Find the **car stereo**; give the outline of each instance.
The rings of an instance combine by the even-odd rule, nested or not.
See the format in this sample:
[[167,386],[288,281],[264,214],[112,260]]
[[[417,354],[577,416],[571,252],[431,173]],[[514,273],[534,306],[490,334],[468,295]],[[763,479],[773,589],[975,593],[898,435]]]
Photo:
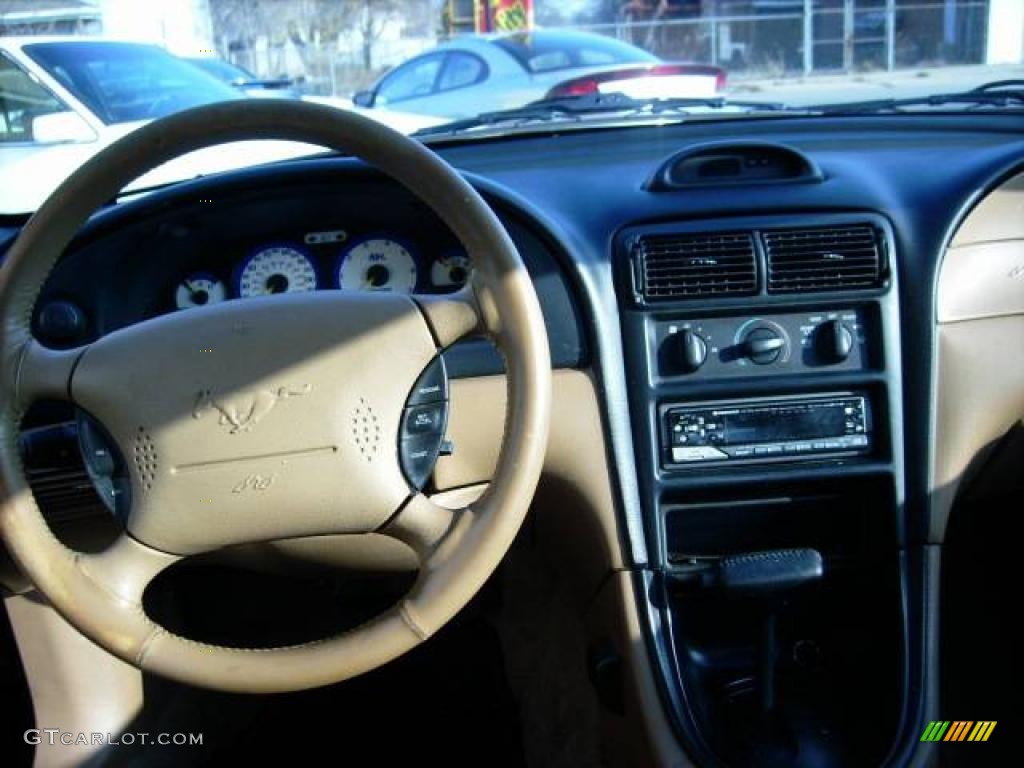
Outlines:
[[659,409],[661,423],[664,464],[669,467],[716,462],[730,463],[814,459],[832,456],[862,455],[870,452],[872,445],[870,402],[866,396],[851,391],[818,395],[663,404]]

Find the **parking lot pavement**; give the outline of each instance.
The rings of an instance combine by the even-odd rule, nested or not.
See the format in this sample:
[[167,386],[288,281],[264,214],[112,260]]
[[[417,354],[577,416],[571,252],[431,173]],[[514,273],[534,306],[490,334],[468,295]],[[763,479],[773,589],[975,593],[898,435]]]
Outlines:
[[879,72],[787,78],[762,78],[742,79],[738,76],[733,78],[726,95],[734,98],[755,100],[762,98],[795,106],[805,106],[832,102],[913,97],[968,90],[987,82],[1010,79],[1024,79],[1024,64],[1007,65],[918,68],[891,72]]

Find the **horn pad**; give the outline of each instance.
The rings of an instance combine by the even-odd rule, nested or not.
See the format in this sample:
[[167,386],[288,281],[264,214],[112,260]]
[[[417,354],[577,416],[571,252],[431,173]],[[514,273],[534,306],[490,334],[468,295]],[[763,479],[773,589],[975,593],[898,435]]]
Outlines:
[[157,318],[103,337],[86,350],[70,383],[73,399],[103,424],[129,461],[133,504],[127,527],[138,540],[169,553],[190,554],[244,541],[319,534],[365,532],[379,527],[411,493],[396,456],[404,403],[437,349],[420,311],[407,296],[322,292],[241,300]]

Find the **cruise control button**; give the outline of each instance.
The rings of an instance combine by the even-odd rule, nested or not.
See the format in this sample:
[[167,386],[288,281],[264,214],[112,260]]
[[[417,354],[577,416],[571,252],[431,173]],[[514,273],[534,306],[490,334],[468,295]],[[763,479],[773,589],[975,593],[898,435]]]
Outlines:
[[439,434],[443,429],[445,403],[438,403],[408,408],[405,411],[403,422],[403,438],[422,434]]
[[428,434],[403,439],[400,443],[400,458],[403,470],[409,483],[417,490],[422,489],[433,470],[439,452],[441,441],[441,435],[435,435]]
[[412,406],[430,403],[435,403],[446,400],[448,396],[448,383],[446,369],[442,358],[438,356],[426,367],[414,386],[406,404]]

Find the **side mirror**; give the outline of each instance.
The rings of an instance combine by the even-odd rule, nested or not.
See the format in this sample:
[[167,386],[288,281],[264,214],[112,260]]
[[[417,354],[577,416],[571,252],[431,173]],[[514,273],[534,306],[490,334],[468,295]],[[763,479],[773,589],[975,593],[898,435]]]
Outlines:
[[373,106],[375,101],[375,92],[371,90],[365,90],[354,93],[352,100],[355,105],[360,107],[369,108]]
[[70,143],[82,143],[95,141],[98,137],[94,131],[84,119],[76,113],[71,111],[65,111],[36,116],[32,121],[32,137],[34,142],[45,144]]

